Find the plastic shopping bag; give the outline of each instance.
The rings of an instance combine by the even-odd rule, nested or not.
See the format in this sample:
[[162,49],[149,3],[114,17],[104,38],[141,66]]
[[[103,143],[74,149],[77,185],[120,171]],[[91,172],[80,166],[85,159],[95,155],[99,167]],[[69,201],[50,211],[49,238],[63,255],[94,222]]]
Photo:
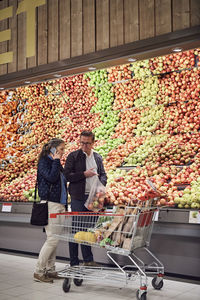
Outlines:
[[106,190],[105,186],[101,183],[98,177],[99,176],[95,176],[94,181],[92,186],[87,200],[85,203],[85,207],[89,210],[94,211],[98,211],[102,209],[104,205],[104,202]]

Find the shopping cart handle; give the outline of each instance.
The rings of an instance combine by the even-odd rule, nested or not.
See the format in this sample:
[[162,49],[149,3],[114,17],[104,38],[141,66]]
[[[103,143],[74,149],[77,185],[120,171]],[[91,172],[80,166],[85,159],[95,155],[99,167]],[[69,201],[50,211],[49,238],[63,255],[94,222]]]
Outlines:
[[[90,211],[76,212],[77,211],[69,212],[67,211],[63,213],[52,213],[50,214],[50,218],[55,218],[60,215],[66,216],[70,217],[68,216],[106,216],[117,217],[121,217],[130,216],[130,214],[126,214],[126,211],[123,215],[122,213],[120,214],[109,212],[104,211],[94,212]],[[152,211],[156,211],[158,208],[156,207],[146,208],[145,207],[144,212],[142,208],[138,207],[138,213],[141,213],[148,212],[149,208],[151,212]]]
[[118,216],[124,216],[124,214],[115,214],[107,212],[108,213],[104,212],[96,212],[98,213],[92,212],[66,212],[64,213],[52,213],[50,214],[50,218],[55,218],[60,215],[67,216],[109,216],[113,217]]

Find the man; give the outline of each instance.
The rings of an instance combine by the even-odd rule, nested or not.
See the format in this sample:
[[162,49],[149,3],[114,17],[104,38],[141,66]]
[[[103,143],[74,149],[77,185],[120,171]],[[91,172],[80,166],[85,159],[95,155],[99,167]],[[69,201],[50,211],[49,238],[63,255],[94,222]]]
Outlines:
[[[80,149],[72,152],[68,156],[65,164],[64,173],[69,184],[69,191],[71,198],[71,210],[76,212],[85,211],[89,211],[84,205],[87,199],[94,180],[96,175],[98,175],[100,182],[105,186],[107,182],[107,177],[104,168],[101,156],[97,153],[92,150],[94,144],[95,138],[94,134],[90,131],[83,131],[80,136]],[[82,254],[85,265],[92,266],[98,266],[93,260],[93,255],[90,246],[81,245]],[[70,266],[79,265],[78,250],[78,244],[70,242],[69,244],[70,260]]]

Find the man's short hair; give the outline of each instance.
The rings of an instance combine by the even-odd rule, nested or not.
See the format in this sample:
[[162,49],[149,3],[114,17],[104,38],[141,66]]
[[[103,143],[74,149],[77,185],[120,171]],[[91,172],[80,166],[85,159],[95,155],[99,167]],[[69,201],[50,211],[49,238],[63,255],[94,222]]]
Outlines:
[[82,136],[91,137],[93,142],[95,141],[95,134],[91,131],[82,131],[80,135],[80,138]]

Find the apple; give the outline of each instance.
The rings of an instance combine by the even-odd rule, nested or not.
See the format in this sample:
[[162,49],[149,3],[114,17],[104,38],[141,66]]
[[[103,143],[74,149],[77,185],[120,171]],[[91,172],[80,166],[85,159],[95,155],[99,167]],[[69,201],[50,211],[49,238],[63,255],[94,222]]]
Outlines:
[[128,65],[123,65],[115,67],[108,68],[108,81],[111,82],[112,82],[130,79],[132,78],[132,72],[130,66],[130,64],[126,64]]

